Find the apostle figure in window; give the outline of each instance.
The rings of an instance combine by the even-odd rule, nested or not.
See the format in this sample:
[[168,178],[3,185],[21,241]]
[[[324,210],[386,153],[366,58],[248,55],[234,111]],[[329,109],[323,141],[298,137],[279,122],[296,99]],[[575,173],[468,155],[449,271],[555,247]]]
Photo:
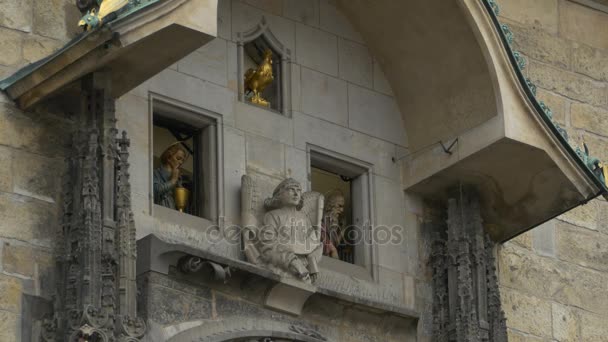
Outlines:
[[161,154],[160,158],[161,166],[154,170],[153,179],[154,203],[172,209],[176,209],[176,204],[174,194],[176,188],[180,186],[180,168],[184,162],[187,156],[187,153],[179,141],[171,145]]
[[323,254],[337,259],[339,258],[338,247],[343,240],[344,234],[344,226],[343,217],[345,202],[344,195],[338,190],[333,190],[327,197],[323,215],[322,228]]

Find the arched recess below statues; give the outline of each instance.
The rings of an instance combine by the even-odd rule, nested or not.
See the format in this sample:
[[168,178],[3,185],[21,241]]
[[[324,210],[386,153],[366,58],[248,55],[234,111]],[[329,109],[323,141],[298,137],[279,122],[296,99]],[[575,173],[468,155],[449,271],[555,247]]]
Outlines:
[[150,329],[155,331],[148,334],[143,341],[154,341],[156,337],[168,342],[290,342],[335,342],[324,334],[339,334],[339,331],[318,332],[308,324],[299,324],[295,322],[282,322],[274,320],[240,316],[219,320],[203,320],[187,322],[162,328]]

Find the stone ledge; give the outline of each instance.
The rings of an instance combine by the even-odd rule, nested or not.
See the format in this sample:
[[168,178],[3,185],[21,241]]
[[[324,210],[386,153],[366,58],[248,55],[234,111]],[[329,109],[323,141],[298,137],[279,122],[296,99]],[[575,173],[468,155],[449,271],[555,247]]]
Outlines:
[[[138,241],[137,275],[151,271],[169,275],[169,268],[178,264],[178,260],[185,255],[191,255],[230,268],[232,272],[252,275],[254,280],[268,283],[269,290],[280,284],[287,284],[281,276],[253,264],[219,255],[212,252],[201,250],[173,241],[166,241],[151,233]],[[382,302],[329,289],[319,286],[313,286],[314,290],[310,289],[311,294],[315,293],[333,298],[350,305],[359,306],[366,310],[370,310],[380,313],[385,313],[411,319],[418,319],[420,315],[417,311],[401,306]]]

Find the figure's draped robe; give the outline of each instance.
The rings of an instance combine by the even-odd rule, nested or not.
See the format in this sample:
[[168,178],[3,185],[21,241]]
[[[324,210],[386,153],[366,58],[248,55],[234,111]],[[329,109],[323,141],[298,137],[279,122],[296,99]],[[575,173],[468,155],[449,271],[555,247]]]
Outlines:
[[308,270],[310,274],[318,273],[318,264],[322,256],[323,246],[320,240],[320,233],[314,228],[309,217],[302,212],[294,209],[286,208],[272,210],[264,215],[264,225],[260,229],[258,238],[260,254],[266,263],[279,268],[284,271],[290,273],[289,269],[292,262],[296,259],[300,260]]
[[153,171],[153,179],[154,203],[172,209],[176,209],[175,201],[174,196],[175,184],[170,182],[171,173],[161,166]]

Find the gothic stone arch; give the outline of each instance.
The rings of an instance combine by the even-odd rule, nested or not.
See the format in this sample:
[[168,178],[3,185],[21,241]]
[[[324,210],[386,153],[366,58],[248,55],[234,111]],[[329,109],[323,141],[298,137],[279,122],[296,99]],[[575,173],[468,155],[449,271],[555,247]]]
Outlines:
[[[167,342],[248,342],[252,341],[269,342],[334,342],[329,339],[313,328],[286,322],[282,322],[246,316],[232,317],[217,321],[201,321],[200,324],[192,328],[186,329],[168,338]],[[174,327],[174,331],[180,329]]]

